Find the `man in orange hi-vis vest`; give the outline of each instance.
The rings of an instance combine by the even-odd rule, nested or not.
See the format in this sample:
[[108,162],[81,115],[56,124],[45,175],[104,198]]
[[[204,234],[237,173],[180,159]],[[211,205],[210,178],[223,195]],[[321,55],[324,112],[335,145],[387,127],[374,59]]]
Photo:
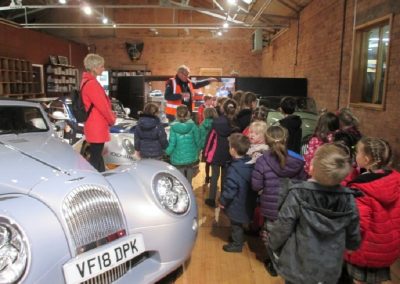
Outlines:
[[204,80],[193,82],[189,79],[189,75],[190,71],[188,67],[182,64],[177,70],[177,74],[172,78],[168,79],[166,83],[165,95],[164,96],[166,102],[165,109],[165,113],[169,121],[174,121],[176,113],[176,109],[179,105],[183,104],[187,106],[190,112],[192,112],[194,108],[194,90],[206,86],[212,82],[216,82],[218,80],[215,78],[209,78]]

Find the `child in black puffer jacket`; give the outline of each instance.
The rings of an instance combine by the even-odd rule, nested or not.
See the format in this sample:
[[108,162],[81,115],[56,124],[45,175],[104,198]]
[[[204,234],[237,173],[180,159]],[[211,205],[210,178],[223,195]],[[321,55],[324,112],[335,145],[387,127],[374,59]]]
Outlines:
[[135,129],[134,144],[135,150],[138,157],[143,158],[162,159],[164,151],[168,145],[168,141],[165,129],[160,120],[158,116],[159,110],[158,106],[153,103],[149,103],[145,105],[144,110],[140,117]]

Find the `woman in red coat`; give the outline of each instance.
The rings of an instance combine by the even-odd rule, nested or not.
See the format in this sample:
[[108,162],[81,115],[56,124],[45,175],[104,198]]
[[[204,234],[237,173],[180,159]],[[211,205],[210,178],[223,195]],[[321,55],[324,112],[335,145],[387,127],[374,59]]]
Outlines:
[[360,217],[360,228],[362,239],[361,245],[358,250],[346,253],[345,256],[349,273],[353,278],[355,283],[380,283],[384,281],[390,280],[390,267],[400,255],[400,173],[394,170],[389,168],[391,157],[391,150],[389,144],[385,141],[378,138],[364,137],[357,143],[357,150],[356,159],[358,166],[367,170],[364,174],[359,175],[357,178],[350,182],[348,186],[359,189],[363,193],[362,197],[356,199]]
[[87,113],[93,104],[92,108],[85,123],[84,130],[85,138],[88,143],[90,143],[90,149],[89,147],[90,156],[89,160],[90,164],[100,172],[105,171],[104,161],[102,156],[102,152],[104,147],[104,143],[110,140],[109,127],[115,123],[115,116],[112,110],[111,103],[103,88],[96,79],[96,76],[101,75],[102,71],[104,71],[104,58],[96,54],[88,54],[84,60],[84,65],[87,72],[84,72],[82,77],[81,88],[82,99]]

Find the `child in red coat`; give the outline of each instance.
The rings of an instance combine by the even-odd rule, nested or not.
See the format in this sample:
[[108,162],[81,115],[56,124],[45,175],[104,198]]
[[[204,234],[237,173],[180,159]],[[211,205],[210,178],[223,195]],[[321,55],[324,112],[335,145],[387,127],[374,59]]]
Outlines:
[[359,167],[366,169],[366,172],[360,175],[348,184],[348,186],[361,190],[364,195],[356,200],[360,216],[360,227],[362,239],[361,245],[358,250],[346,253],[345,257],[349,274],[353,277],[355,283],[380,283],[384,281],[390,280],[390,267],[400,255],[400,174],[389,167],[392,152],[388,143],[380,138],[363,137],[357,144],[357,149],[356,160]]

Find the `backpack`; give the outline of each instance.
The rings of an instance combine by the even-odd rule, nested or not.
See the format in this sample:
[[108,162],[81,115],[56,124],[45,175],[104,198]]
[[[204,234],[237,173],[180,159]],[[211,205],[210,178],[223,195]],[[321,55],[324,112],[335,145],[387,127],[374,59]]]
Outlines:
[[206,141],[207,141],[205,147],[203,154],[207,163],[211,163],[214,157],[217,146],[217,140],[218,142],[217,133],[215,130],[216,129],[212,129],[209,134]]
[[71,91],[70,96],[72,104],[72,112],[74,115],[78,123],[82,123],[86,121],[90,114],[93,108],[93,102],[90,106],[88,111],[86,112],[84,104],[82,99],[81,92],[83,88],[89,80],[86,80],[82,85],[80,90],[75,89]]

